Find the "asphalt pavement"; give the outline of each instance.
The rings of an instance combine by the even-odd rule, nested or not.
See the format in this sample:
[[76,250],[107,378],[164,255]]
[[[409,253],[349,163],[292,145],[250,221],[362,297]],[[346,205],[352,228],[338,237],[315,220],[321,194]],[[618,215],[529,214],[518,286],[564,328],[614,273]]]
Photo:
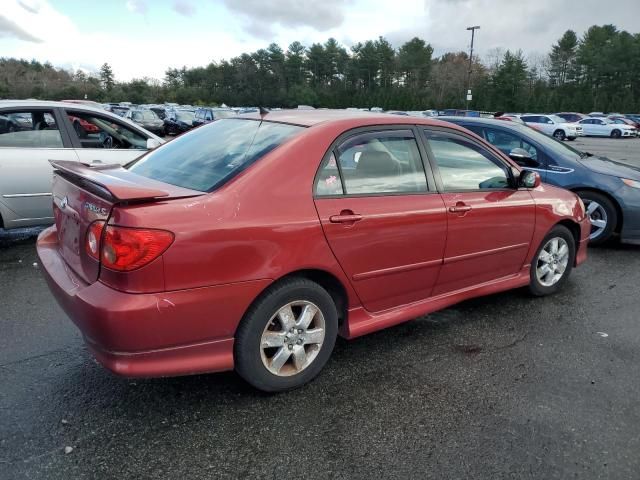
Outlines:
[[[303,478],[471,478],[475,479],[522,478],[587,478],[628,479],[640,476],[640,248],[615,245],[590,250],[588,262],[574,271],[565,289],[553,297],[533,298],[523,289],[477,299],[353,341],[339,340],[328,366],[314,382],[297,391],[271,396],[254,391],[233,373],[133,381],[113,376],[91,358],[74,326],[55,303],[41,275],[35,251],[33,231],[0,234],[0,479]],[[611,140],[585,139],[588,143]]]

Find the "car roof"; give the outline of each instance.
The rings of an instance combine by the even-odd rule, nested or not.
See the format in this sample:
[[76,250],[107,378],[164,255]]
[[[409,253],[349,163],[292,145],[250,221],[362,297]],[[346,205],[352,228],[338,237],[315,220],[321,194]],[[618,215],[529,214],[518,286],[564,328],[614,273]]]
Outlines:
[[36,108],[40,107],[57,108],[71,108],[75,110],[83,110],[103,113],[107,110],[80,103],[57,101],[33,100],[0,100],[0,108]]
[[444,116],[438,117],[438,119],[441,120],[454,123],[461,122],[473,124],[502,127],[515,130],[522,131],[520,127],[523,127],[523,125],[519,123],[511,122],[489,118],[475,117]]
[[272,111],[263,116],[256,112],[237,115],[237,118],[261,119],[269,121],[299,125],[309,127],[323,123],[338,121],[343,121],[352,122],[354,127],[360,124],[364,125],[387,124],[403,124],[412,125],[417,124],[439,126],[448,126],[443,122],[433,119],[403,115],[396,115],[392,114],[363,111],[322,109],[324,110],[305,110],[294,109],[288,110]]

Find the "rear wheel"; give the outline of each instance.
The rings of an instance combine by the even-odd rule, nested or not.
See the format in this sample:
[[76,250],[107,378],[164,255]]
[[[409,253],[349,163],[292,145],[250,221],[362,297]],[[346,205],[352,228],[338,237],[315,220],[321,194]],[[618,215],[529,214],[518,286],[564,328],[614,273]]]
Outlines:
[[543,240],[531,264],[530,279],[530,292],[536,296],[543,296],[555,293],[566,283],[572,269],[575,258],[575,240],[571,232],[565,227],[561,225],[556,225]]
[[299,387],[316,377],[326,363],[332,352],[337,335],[338,323],[336,307],[329,293],[316,283],[303,278],[292,278],[275,285],[259,298],[246,314],[237,330],[234,351],[236,369],[240,376],[257,389],[269,392],[281,392]]
[[553,137],[560,141],[563,141],[566,137],[564,131],[559,129],[560,130],[556,130],[553,134]]
[[618,222],[618,213],[614,205],[610,199],[600,193],[588,191],[577,192],[585,205],[586,211],[591,223],[590,245],[599,245],[604,243],[612,237]]
[[621,131],[617,129],[616,129],[611,132],[611,137],[614,138],[620,138],[621,136]]

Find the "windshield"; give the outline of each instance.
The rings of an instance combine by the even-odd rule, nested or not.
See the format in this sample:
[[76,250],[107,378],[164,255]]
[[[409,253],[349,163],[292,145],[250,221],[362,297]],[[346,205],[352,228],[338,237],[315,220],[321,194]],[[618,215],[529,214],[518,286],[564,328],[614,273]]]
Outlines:
[[537,142],[557,155],[566,156],[577,160],[586,156],[586,154],[575,149],[569,146],[565,143],[561,142],[550,136],[548,136],[530,127],[518,125],[513,125],[519,132]]
[[186,122],[187,123],[191,123],[194,119],[194,113],[189,111],[180,111],[176,113],[175,118],[178,121]]
[[234,176],[297,133],[305,129],[298,126],[245,119],[223,119],[194,130],[189,134],[179,137],[127,166],[131,171],[143,176],[182,187],[200,191],[212,191],[225,183]]
[[566,123],[566,120],[556,115],[549,115],[548,117],[552,119],[554,122],[559,123]]
[[214,115],[216,119],[221,118],[226,118],[234,116],[236,116],[236,113],[232,110],[219,110],[213,109],[213,115]]
[[146,111],[133,112],[133,116],[135,120],[144,121],[151,121],[155,120],[159,118],[153,111],[149,110],[144,110]]

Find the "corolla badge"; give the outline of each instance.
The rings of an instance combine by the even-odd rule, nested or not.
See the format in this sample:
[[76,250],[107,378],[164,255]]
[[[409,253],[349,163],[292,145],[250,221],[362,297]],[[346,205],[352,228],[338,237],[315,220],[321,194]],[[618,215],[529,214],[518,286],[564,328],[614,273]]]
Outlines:
[[107,209],[103,207],[99,207],[89,202],[85,202],[84,207],[88,210],[94,213],[104,216],[106,216],[108,213]]
[[65,209],[67,207],[68,203],[68,198],[65,196],[60,202],[60,209]]

